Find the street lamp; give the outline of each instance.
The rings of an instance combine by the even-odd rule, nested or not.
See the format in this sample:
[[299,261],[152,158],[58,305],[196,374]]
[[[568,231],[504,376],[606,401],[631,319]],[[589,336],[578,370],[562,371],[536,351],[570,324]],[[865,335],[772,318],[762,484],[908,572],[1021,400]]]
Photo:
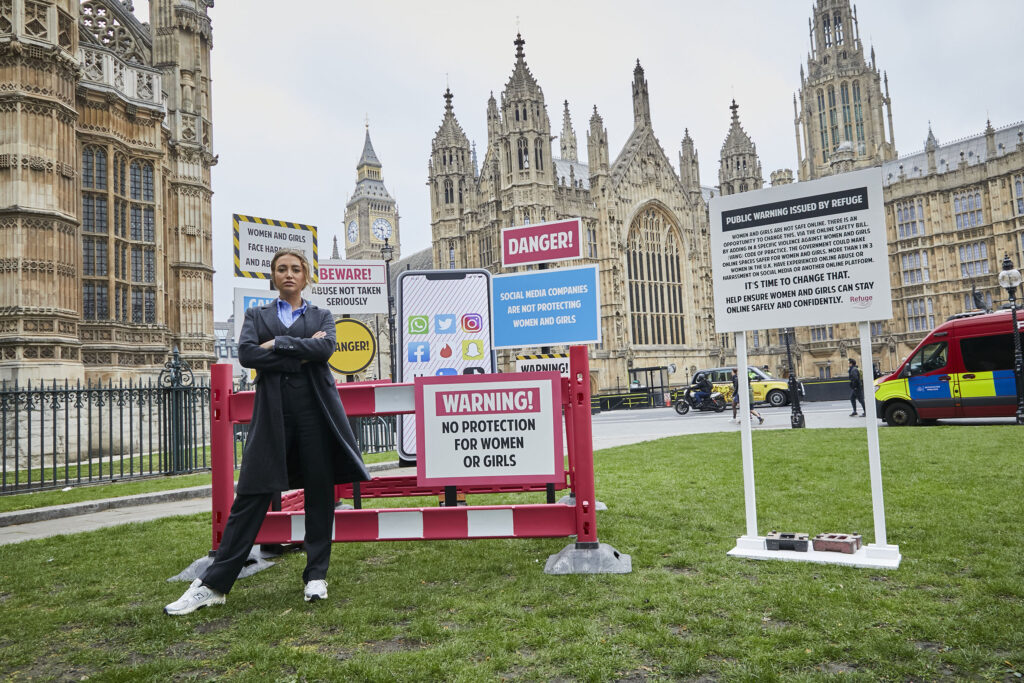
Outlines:
[[1014,375],[1017,406],[1016,413],[1016,424],[1024,424],[1024,391],[1022,391],[1022,376],[1024,376],[1024,363],[1022,363],[1022,352],[1017,319],[1016,300],[1015,294],[1017,287],[1021,285],[1022,277],[1020,271],[1014,268],[1013,263],[1007,253],[1002,262],[1002,269],[998,277],[999,284],[1007,291],[1011,305],[1012,325],[1014,344]]
[[804,417],[800,405],[800,400],[799,383],[796,377],[796,370],[793,363],[790,339],[794,332],[794,328],[790,327],[785,329],[786,350],[787,356],[787,365],[789,369],[788,385],[789,389],[791,405],[791,428],[805,428],[805,423]]
[[389,243],[386,237],[381,248],[381,256],[385,263],[385,271],[387,291],[388,321],[390,365],[390,379],[394,383],[396,372],[395,340],[394,313],[394,298],[392,292],[390,270],[390,263],[394,255],[394,248]]

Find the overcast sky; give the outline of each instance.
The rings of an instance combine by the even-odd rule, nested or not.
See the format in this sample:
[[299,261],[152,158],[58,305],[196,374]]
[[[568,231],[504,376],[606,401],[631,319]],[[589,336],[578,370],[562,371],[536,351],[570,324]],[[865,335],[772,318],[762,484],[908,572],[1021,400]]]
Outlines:
[[[792,101],[809,48],[808,26],[813,0],[621,1],[556,2],[527,0],[500,4],[476,0],[437,2],[281,2],[277,0],[224,0],[211,9],[214,43],[212,58],[214,151],[220,158],[213,170],[213,202],[215,319],[222,322],[231,313],[232,287],[262,287],[260,282],[233,278],[231,214],[238,213],[318,225],[321,258],[329,257],[333,236],[341,238],[344,207],[353,192],[367,117],[386,186],[399,203],[402,256],[430,246],[429,201],[425,184],[431,141],[442,119],[446,82],[452,88],[456,116],[482,157],[486,142],[486,101],[492,90],[498,100],[514,66],[516,26],[525,39],[526,62],[543,90],[554,135],[561,133],[563,101],[568,99],[583,162],[586,158],[585,133],[595,103],[608,129],[610,156],[614,159],[632,129],[631,80],[637,58],[648,78],[653,128],[674,168],[686,127],[699,151],[702,185],[717,185],[719,151],[729,128],[731,98],[738,100],[741,123],[756,144],[766,182],[772,170],[797,167]],[[1024,120],[1024,104],[1019,49],[1024,3],[1019,0],[899,2],[892,0],[861,0],[856,6],[865,53],[874,45],[878,67],[888,72],[897,149],[902,155],[923,149],[929,121],[940,143],[982,132],[988,117],[996,128]],[[135,3],[141,19],[149,16],[145,1]]]

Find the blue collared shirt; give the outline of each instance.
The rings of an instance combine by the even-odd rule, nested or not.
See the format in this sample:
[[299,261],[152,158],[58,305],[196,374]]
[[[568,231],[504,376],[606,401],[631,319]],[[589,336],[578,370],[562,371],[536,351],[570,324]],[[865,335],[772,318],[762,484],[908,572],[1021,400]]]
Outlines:
[[302,299],[302,305],[298,308],[293,310],[290,304],[279,297],[277,300],[277,316],[286,329],[290,327],[307,309],[307,302]]

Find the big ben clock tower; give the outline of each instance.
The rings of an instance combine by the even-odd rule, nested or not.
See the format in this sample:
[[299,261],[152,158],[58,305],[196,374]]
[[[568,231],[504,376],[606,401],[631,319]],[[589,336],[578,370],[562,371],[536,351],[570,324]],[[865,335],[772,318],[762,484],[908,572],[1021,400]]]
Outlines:
[[386,240],[394,249],[394,261],[400,260],[399,235],[399,216],[396,203],[387,190],[382,180],[382,166],[373,148],[367,127],[363,151],[357,166],[357,182],[354,192],[346,206],[344,234],[345,254],[347,259],[381,260],[380,250]]

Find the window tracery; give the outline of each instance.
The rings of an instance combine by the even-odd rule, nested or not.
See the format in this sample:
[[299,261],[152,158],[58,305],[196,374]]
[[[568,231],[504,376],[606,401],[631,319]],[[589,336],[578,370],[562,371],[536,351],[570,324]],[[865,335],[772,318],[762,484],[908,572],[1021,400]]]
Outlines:
[[128,61],[141,62],[137,44],[130,31],[116,20],[104,3],[99,0],[88,0],[82,3],[80,21],[83,28],[95,37],[98,42]]
[[684,313],[684,296],[682,280],[683,250],[674,224],[662,210],[651,206],[636,217],[630,227],[627,251],[627,272],[632,343],[646,345],[679,345],[685,343]]

